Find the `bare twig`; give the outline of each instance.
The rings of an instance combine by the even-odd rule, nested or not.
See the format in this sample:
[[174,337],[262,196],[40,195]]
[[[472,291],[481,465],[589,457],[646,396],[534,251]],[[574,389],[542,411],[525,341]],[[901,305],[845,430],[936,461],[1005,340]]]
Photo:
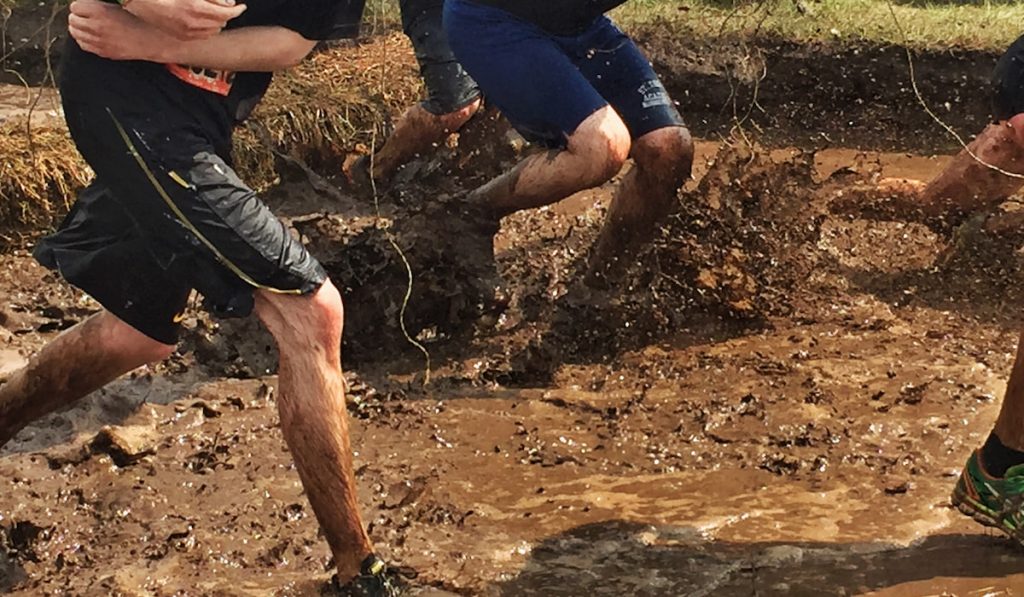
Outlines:
[[[430,384],[432,370],[430,351],[409,333],[406,321],[406,315],[414,287],[414,273],[410,263],[391,231],[390,227],[378,225],[402,262],[405,268],[407,276],[407,285],[399,313],[399,324],[406,341],[420,351],[425,358],[424,387]],[[383,220],[380,207],[380,198],[375,179],[375,157],[377,149],[378,127],[375,126],[372,133],[369,161],[369,177],[373,198],[376,217],[379,225]],[[381,43],[381,76],[380,85],[381,95],[384,95],[386,88],[388,59],[386,43]]]

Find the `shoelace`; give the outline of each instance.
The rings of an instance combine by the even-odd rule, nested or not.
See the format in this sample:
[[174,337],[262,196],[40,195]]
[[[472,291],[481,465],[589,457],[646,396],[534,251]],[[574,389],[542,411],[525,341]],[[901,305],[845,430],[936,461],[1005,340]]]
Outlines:
[[996,499],[1000,504],[1000,509],[996,514],[998,520],[1011,522],[1015,528],[1012,533],[1013,538],[1020,542],[1024,542],[1024,526],[1018,522],[1024,508],[1024,492],[1013,495],[1004,495],[998,491],[990,483],[985,483],[986,487],[991,491]]

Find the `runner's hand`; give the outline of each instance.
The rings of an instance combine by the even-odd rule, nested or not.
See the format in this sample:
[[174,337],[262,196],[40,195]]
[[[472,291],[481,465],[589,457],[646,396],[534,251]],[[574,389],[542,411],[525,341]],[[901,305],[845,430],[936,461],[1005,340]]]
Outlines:
[[246,10],[246,5],[238,3],[234,0],[129,0],[125,5],[124,9],[150,24],[180,40],[204,39],[219,33],[229,21],[237,17]]
[[71,3],[68,22],[70,34],[84,50],[112,60],[142,60],[156,62],[164,62],[161,58],[161,52],[179,42],[172,36],[132,15],[119,6],[98,0],[76,0]]

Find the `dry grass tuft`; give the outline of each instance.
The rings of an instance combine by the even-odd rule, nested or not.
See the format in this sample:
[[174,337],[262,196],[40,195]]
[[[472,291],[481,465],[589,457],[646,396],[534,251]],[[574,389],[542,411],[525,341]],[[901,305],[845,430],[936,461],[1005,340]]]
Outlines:
[[[400,33],[391,33],[354,45],[339,46],[318,53],[297,68],[279,75],[249,123],[237,131],[235,147],[237,167],[243,178],[259,189],[276,181],[275,161],[268,143],[281,152],[286,150],[326,176],[337,172],[348,153],[368,151],[372,143],[385,137],[384,124],[418,99],[422,88],[407,40]],[[74,146],[61,120],[34,121],[30,129],[23,118],[14,118],[0,123],[0,233],[47,229],[66,212],[78,192],[90,179],[91,173]]]
[[91,172],[79,155],[62,123],[55,122],[42,124],[34,123],[30,129],[24,118],[14,118],[0,124],[0,153],[3,157],[0,167],[0,228],[7,230],[22,230],[49,226],[66,212],[76,194],[91,178]]
[[318,53],[298,67],[278,76],[247,126],[236,136],[236,158],[240,172],[255,186],[267,185],[274,177],[272,152],[266,145],[267,140],[277,149],[288,151],[325,175],[337,173],[346,155],[356,152],[367,152],[371,144],[385,137],[385,124],[419,99],[421,84],[408,41],[400,33],[391,33],[356,45],[345,44]]

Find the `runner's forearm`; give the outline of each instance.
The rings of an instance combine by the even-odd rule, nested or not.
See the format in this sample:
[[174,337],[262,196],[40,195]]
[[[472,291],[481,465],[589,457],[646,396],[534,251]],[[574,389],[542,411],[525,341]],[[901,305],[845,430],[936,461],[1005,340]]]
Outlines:
[[178,40],[206,39],[222,31],[229,21],[239,16],[248,7],[243,3],[237,3],[233,0],[117,0],[124,9],[148,24],[154,26],[171,35]]
[[297,65],[313,48],[316,42],[308,40],[295,32],[283,27],[246,27],[225,31],[205,39],[181,42],[163,47],[154,62],[186,64],[191,66],[221,70],[251,72],[278,71]]

